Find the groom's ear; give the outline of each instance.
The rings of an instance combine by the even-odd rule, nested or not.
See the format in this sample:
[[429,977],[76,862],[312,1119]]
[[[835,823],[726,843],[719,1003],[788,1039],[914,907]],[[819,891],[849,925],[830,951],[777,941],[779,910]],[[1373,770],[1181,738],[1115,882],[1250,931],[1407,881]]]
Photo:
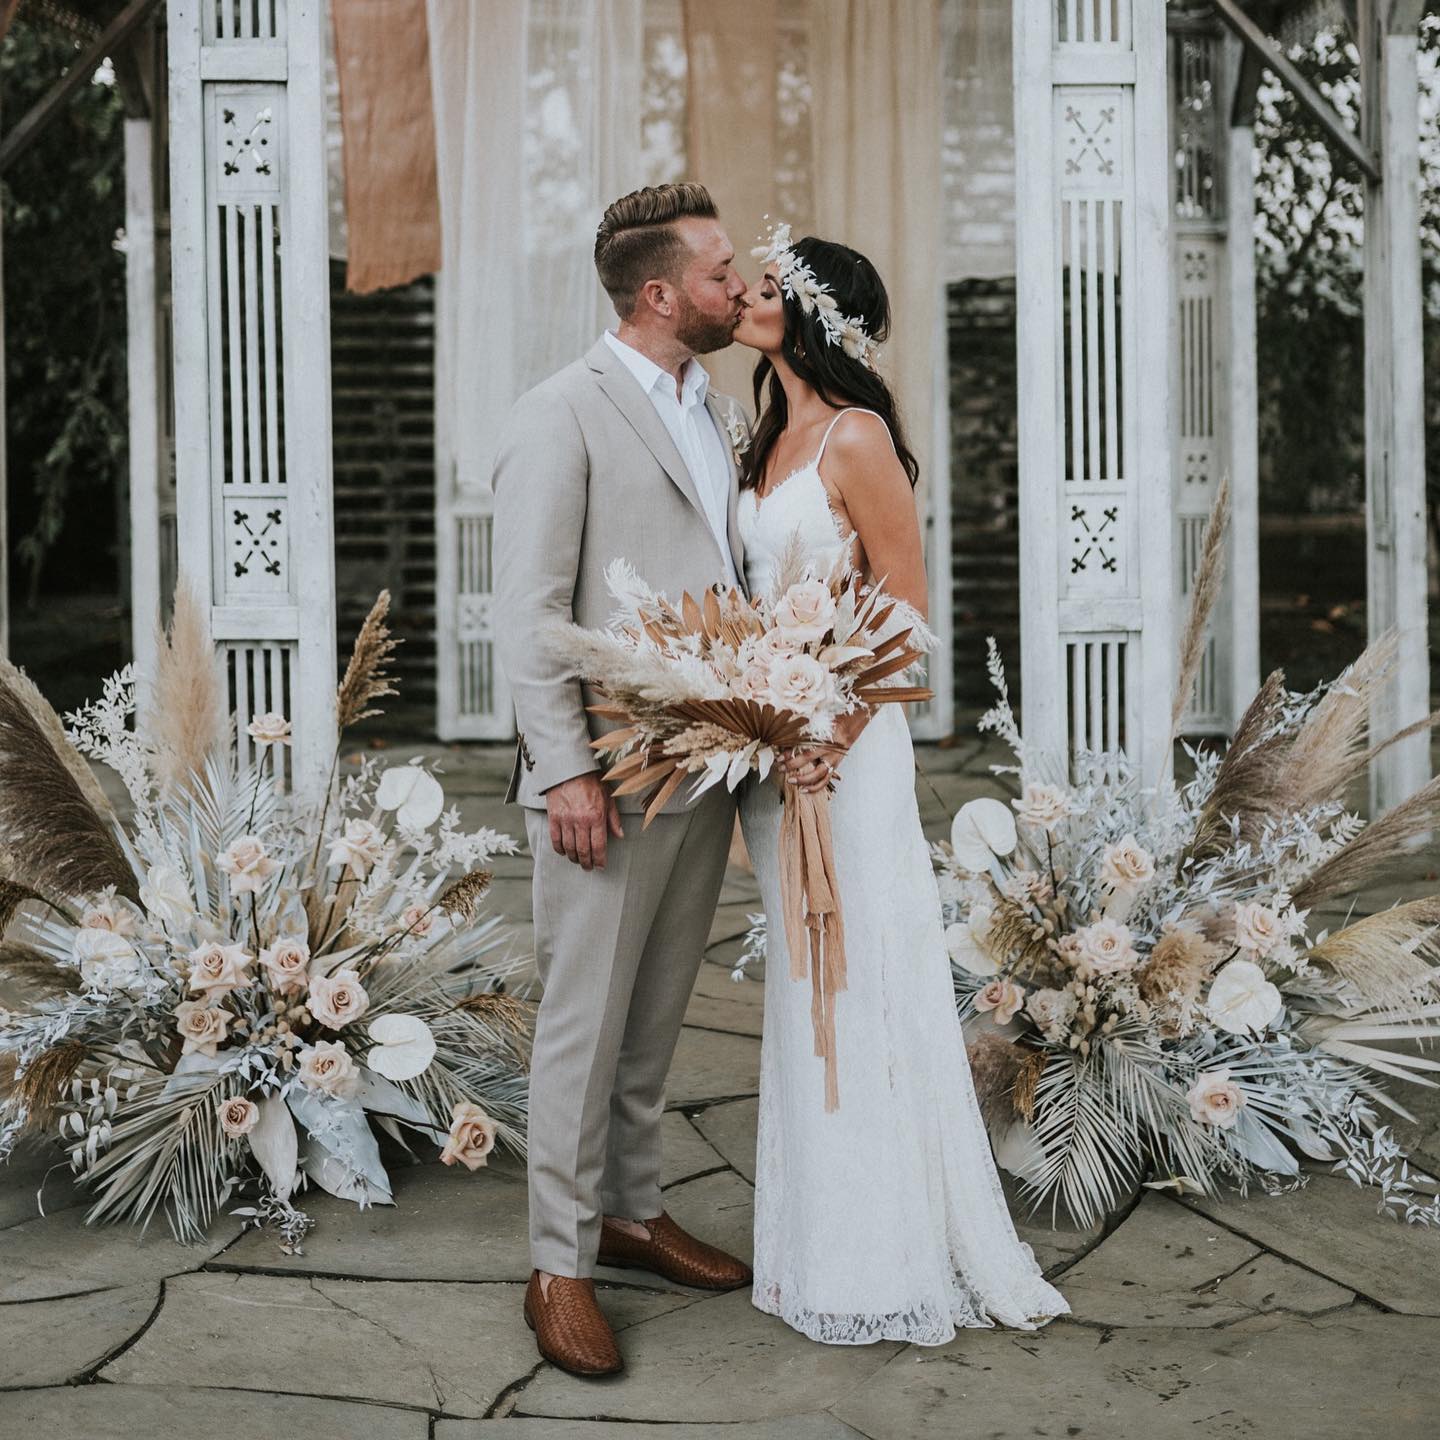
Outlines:
[[[648,310],[665,319],[674,318],[676,297],[674,287],[664,280],[654,279],[643,283],[637,298],[636,311]],[[632,321],[640,317],[632,313]]]

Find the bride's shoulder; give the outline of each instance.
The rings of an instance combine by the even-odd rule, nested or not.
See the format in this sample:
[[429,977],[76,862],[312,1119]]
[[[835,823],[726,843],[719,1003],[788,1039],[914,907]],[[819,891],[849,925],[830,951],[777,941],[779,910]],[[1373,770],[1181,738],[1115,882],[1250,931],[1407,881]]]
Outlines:
[[903,475],[887,423],[877,414],[864,410],[850,410],[841,414],[834,423],[825,448],[828,477],[842,492],[857,487],[881,486],[887,488],[894,472]]

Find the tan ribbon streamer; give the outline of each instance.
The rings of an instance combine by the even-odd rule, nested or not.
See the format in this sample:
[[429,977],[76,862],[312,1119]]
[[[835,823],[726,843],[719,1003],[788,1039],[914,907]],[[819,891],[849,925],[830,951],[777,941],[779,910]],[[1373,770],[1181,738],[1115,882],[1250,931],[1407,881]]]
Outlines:
[[780,841],[780,859],[783,916],[792,980],[810,979],[812,988],[811,1013],[815,1054],[825,1061],[825,1112],[836,1112],[839,1103],[834,1012],[835,996],[847,987],[844,932],[835,867],[828,791],[804,792],[786,784]]
[[[425,0],[332,0],[335,56],[340,88],[348,243],[347,290],[360,293],[403,284],[440,268],[441,246],[435,134]],[[515,57],[502,57],[500,63],[519,63]]]

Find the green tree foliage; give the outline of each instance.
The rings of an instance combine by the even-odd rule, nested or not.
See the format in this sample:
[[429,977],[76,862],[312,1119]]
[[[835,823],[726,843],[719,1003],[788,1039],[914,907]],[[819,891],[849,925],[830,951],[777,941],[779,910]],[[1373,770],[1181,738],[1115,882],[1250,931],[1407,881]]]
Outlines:
[[[1257,335],[1259,368],[1263,507],[1272,512],[1297,513],[1360,509],[1363,504],[1364,446],[1363,269],[1364,181],[1354,161],[1336,151],[1289,90],[1267,76],[1257,104]],[[1422,21],[1420,64],[1422,265],[1426,312],[1426,349],[1435,357],[1440,328],[1440,16]],[[1289,55],[1352,127],[1357,124],[1359,100],[1358,56],[1347,35],[1327,31]],[[1440,368],[1428,366],[1428,462],[1433,512],[1440,483]]]
[[[114,584],[114,499],[123,483],[126,435],[124,259],[116,245],[124,220],[122,106],[114,85],[99,81],[82,86],[34,145],[6,172],[0,185],[3,214],[6,394],[12,545],[30,606],[37,602],[43,578],[70,592]],[[27,24],[22,14],[0,48],[0,90],[5,125],[14,125],[77,57],[81,47],[72,35],[42,19]]]

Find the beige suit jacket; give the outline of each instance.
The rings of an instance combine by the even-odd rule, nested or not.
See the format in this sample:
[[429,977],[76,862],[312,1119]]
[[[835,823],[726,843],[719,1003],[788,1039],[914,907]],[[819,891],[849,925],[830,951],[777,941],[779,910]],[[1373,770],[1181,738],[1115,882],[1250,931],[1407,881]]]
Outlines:
[[[520,735],[508,799],[532,808],[545,808],[544,791],[567,779],[601,768],[588,741],[609,726],[586,711],[597,698],[557,656],[546,632],[559,620],[602,628],[616,609],[603,572],[618,557],[629,561],[644,581],[677,602],[683,591],[696,596],[725,577],[723,559],[682,456],[642,387],[602,338],[586,355],[522,396],[508,416],[494,471],[494,555],[499,659],[510,685]],[[733,451],[726,441],[731,471],[728,536],[736,572],[743,576],[743,557],[737,522],[738,490]],[[724,438],[729,402],[711,392],[706,402]],[[642,796],[621,799],[624,810],[640,810]],[[684,786],[666,809],[683,809]]]

